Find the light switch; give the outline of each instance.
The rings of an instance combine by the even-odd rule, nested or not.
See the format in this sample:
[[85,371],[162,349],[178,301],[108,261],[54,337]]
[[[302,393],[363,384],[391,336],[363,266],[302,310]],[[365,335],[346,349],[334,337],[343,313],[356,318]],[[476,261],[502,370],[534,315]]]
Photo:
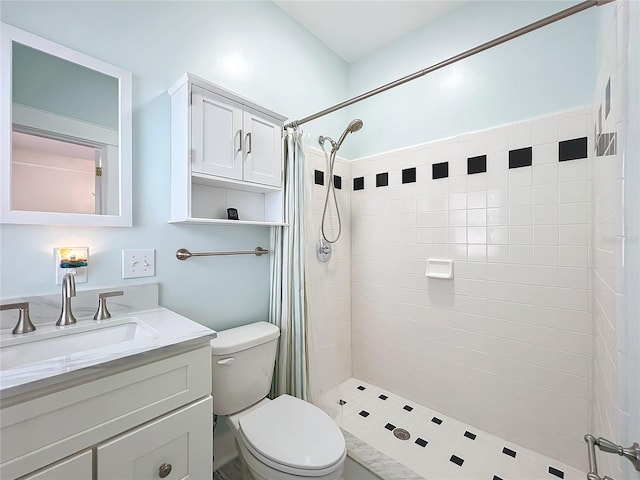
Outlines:
[[122,274],[123,278],[131,278],[155,276],[155,249],[124,249],[122,252]]

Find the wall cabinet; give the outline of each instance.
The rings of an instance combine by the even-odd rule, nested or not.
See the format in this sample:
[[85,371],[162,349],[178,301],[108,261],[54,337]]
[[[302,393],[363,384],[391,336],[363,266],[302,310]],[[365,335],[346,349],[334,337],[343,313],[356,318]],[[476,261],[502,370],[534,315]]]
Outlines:
[[109,376],[30,399],[1,409],[0,478],[26,480],[97,480],[208,479],[212,479],[212,437],[211,354],[208,342],[204,347],[164,358]]
[[[284,117],[191,74],[185,74],[169,91],[171,98],[171,222],[189,222],[200,223],[223,222],[267,224],[275,225],[282,224],[283,213],[282,202],[282,137]],[[237,208],[240,221],[228,221],[227,208]]]

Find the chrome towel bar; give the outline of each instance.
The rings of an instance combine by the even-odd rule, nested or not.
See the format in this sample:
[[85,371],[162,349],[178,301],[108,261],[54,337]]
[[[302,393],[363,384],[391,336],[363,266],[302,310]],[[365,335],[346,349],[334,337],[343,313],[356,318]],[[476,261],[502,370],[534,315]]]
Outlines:
[[211,256],[234,255],[247,255],[252,254],[257,256],[261,256],[269,253],[269,250],[263,248],[258,246],[255,250],[249,251],[238,251],[216,252],[195,252],[193,253],[186,249],[182,248],[176,251],[176,258],[180,260],[186,260],[189,258],[199,256]]

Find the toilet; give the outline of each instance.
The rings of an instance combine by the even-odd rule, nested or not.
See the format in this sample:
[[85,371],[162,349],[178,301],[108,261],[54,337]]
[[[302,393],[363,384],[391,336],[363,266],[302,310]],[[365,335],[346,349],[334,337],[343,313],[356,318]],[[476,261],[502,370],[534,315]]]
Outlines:
[[340,480],[346,457],[345,440],[339,428],[330,416],[314,405],[289,395],[282,395],[273,400],[266,398],[271,386],[278,340],[280,332],[277,326],[266,322],[259,322],[219,332],[217,338],[211,341],[212,359],[212,392],[214,400],[214,414],[226,415],[240,453],[243,471],[248,470],[255,480],[293,480],[297,479],[322,480]]

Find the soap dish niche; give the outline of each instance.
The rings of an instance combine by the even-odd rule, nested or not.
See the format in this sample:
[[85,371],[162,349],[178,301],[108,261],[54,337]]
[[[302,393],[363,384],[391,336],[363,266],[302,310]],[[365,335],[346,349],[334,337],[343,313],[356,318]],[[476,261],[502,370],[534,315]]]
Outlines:
[[430,278],[447,279],[454,279],[454,267],[453,260],[447,259],[428,259],[426,269],[425,275]]

